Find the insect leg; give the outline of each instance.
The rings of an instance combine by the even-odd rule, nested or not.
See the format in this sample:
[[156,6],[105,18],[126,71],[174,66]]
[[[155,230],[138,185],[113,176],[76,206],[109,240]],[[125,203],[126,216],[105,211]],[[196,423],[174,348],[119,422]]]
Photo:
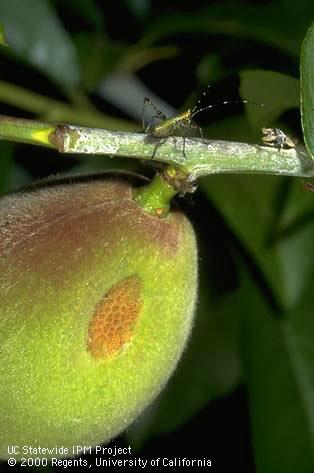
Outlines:
[[186,139],[184,135],[183,138],[183,143],[182,152],[185,159],[187,159],[186,152],[185,153]]
[[278,148],[278,152],[279,152],[284,149],[285,145],[285,137],[281,137],[281,135],[279,139],[278,137],[278,142],[277,146]]
[[[176,129],[185,128],[191,128],[191,124],[188,124],[188,125],[183,121],[179,121],[173,125],[172,134],[173,135],[175,136],[174,132]],[[187,156],[185,151],[186,145],[186,138],[184,135],[182,136],[183,140],[182,153],[185,159],[187,159]]]
[[162,138],[159,138],[157,142],[152,155],[150,159],[151,160],[153,160],[155,156],[159,146],[160,146],[163,140]]
[[[166,120],[167,118],[165,114],[156,107],[153,103],[150,98],[146,97],[145,97],[143,101],[142,116],[143,130],[144,132],[148,132],[152,124],[154,118],[157,118],[161,120]],[[147,105],[148,103],[153,109],[155,113],[153,117],[151,119],[148,125],[149,126],[145,126],[145,112]]]

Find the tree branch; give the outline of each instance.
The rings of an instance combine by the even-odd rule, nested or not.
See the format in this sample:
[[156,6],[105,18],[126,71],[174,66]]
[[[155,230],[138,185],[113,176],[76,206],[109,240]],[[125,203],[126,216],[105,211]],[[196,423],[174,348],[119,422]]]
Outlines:
[[113,129],[133,130],[134,126],[131,122],[106,115],[96,110],[91,110],[84,106],[76,106],[59,101],[37,93],[16,85],[0,80],[0,102],[11,105],[20,109],[36,114],[44,121],[63,122],[67,122],[80,125]]
[[[82,127],[69,125],[59,125],[47,124],[30,120],[23,120],[4,116],[0,116],[0,138],[46,146],[57,149],[61,153],[69,153],[93,155],[100,155],[104,158],[113,158],[125,157],[150,160],[155,152],[154,160],[173,165],[188,175],[191,181],[203,176],[212,174],[235,173],[273,174],[302,177],[314,177],[314,161],[307,153],[303,146],[285,150],[250,144],[225,141],[207,140],[196,138],[169,137],[160,140],[149,134],[134,132],[111,131],[103,129]],[[185,157],[182,151],[185,139]]]

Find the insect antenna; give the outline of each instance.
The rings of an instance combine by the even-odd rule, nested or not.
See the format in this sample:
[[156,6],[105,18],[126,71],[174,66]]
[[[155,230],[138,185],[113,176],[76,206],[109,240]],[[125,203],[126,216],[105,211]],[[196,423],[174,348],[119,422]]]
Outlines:
[[202,97],[206,96],[208,94],[210,86],[212,85],[208,85],[206,88],[206,90],[202,92],[201,97],[199,98],[194,106],[191,111],[192,116],[198,109],[199,111],[199,105],[200,107]]
[[212,108],[225,105],[232,104],[240,104],[238,103],[245,104],[252,104],[264,107],[264,104],[252,101],[244,100],[239,100],[237,101],[224,101],[220,103],[213,104],[200,108],[194,107],[191,114],[191,119],[193,119],[199,113]]
[[205,90],[202,94],[200,100],[199,98],[195,105],[192,109],[191,112],[191,119],[196,115],[199,113],[209,109],[212,108],[224,105],[233,104],[252,104],[264,107],[264,104],[259,102],[251,101],[247,100],[225,101],[218,103],[209,105],[204,107],[200,107],[202,97],[206,96],[208,94],[210,86],[212,85],[208,85]]

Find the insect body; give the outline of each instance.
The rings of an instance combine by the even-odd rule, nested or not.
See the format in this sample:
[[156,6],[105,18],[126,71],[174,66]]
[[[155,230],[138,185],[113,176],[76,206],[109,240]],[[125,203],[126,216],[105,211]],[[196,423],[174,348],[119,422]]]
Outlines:
[[[143,128],[144,132],[149,134],[152,137],[160,139],[158,140],[151,159],[153,159],[159,146],[161,143],[163,138],[179,135],[178,131],[181,131],[185,129],[197,129],[201,138],[204,139],[202,130],[200,126],[193,122],[193,118],[199,113],[208,109],[222,105],[238,103],[254,103],[256,102],[242,101],[227,101],[217,104],[212,104],[202,108],[198,108],[199,100],[194,108],[188,110],[174,117],[167,118],[164,113],[157,109],[150,99],[146,97],[143,104]],[[148,103],[155,110],[155,114],[152,118],[147,127],[145,127],[144,116],[145,107]],[[185,150],[185,137],[183,134],[183,154],[186,159]],[[161,120],[158,124],[153,126],[152,123],[154,118]],[[264,104],[257,104],[262,106]]]
[[[178,132],[184,128],[189,129],[194,128],[198,129],[201,137],[203,138],[203,134],[201,128],[196,124],[191,121],[194,115],[194,111],[196,114],[196,109],[190,109],[178,115],[173,117],[167,118],[164,113],[159,110],[155,106],[149,98],[145,98],[143,105],[143,128],[145,133],[149,133],[151,137],[158,139],[158,141],[156,145],[151,159],[153,159],[162,140],[170,136],[174,136],[180,133]],[[146,104],[149,104],[154,110],[155,114],[152,118],[147,127],[145,127],[144,118],[144,112]],[[153,126],[152,122],[154,118],[160,119],[160,123]],[[185,138],[183,135],[183,154],[186,158],[185,151]]]
[[166,119],[159,124],[156,125],[151,131],[152,134],[157,137],[166,137],[172,134],[178,128],[185,127],[190,128],[196,125],[192,123],[192,112],[190,109],[176,116]]
[[285,149],[291,149],[295,147],[298,142],[297,138],[288,136],[281,130],[277,128],[262,128],[262,132],[263,134],[262,138],[262,142],[266,145],[278,148],[278,151]]

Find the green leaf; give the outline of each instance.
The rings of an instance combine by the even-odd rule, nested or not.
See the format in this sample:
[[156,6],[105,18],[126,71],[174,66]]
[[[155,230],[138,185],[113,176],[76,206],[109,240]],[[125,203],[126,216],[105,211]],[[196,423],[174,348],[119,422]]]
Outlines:
[[[238,175],[240,176],[212,176],[203,180],[200,185],[201,188],[223,215],[227,223],[251,255],[273,293],[276,301],[283,308],[292,308],[301,297],[314,265],[314,219],[307,220],[303,217],[314,211],[313,200],[313,195],[304,191],[300,181],[271,176]],[[301,224],[295,225],[296,221]]]
[[204,136],[210,139],[218,140],[235,141],[251,143],[255,143],[256,141],[252,129],[249,124],[247,116],[244,114],[240,115],[227,117],[222,120],[215,121],[208,126],[202,128]]
[[302,46],[300,71],[301,75],[301,114],[303,131],[305,144],[311,156],[314,157],[314,82],[314,57],[313,53],[314,49],[314,22],[308,30]]
[[299,80],[279,72],[262,70],[246,70],[240,73],[240,94],[243,100],[253,101],[262,103],[265,107],[255,107],[251,105],[247,105],[247,112],[249,120],[253,128],[260,128],[271,124],[286,111],[292,108],[298,108],[300,105],[300,89]]
[[[276,47],[295,57],[299,56],[300,48],[305,29],[308,22],[308,12],[304,13],[304,4],[300,1],[291,15],[291,8],[283,8],[280,2],[263,5],[251,5],[246,3],[244,7],[242,2],[218,2],[201,9],[195,9],[187,14],[176,12],[174,22],[172,15],[167,14],[158,17],[142,39],[144,43],[160,42],[161,38],[182,33],[198,33],[221,34],[232,37],[251,38],[256,41]],[[313,2],[312,4],[312,17],[314,13]]]
[[6,42],[5,37],[5,33],[3,25],[0,22],[0,45],[3,46],[8,46],[8,44]]
[[226,75],[230,74],[230,70],[227,70],[222,60],[220,51],[218,52],[211,52],[204,55],[201,59],[197,67],[196,71],[196,75],[200,83],[205,86],[210,83],[218,82]]
[[314,357],[313,278],[313,273],[308,288],[300,304],[288,314],[286,320],[279,322],[272,317],[262,298],[258,299],[252,288],[248,289],[247,307],[252,309],[247,311],[243,342],[246,378],[249,392],[254,446],[258,473],[292,473],[296,471],[310,473],[314,471],[314,369]]
[[24,60],[35,66],[64,88],[75,88],[79,82],[79,70],[75,48],[69,35],[64,28],[50,3],[46,0],[11,0],[0,2],[0,17],[5,27],[7,39],[11,49],[15,51]]
[[125,53],[126,47],[123,43],[111,41],[105,34],[96,32],[82,32],[75,35],[75,42],[78,48],[80,62],[82,74],[82,80],[88,91],[93,91],[103,77],[115,69],[123,54]]

